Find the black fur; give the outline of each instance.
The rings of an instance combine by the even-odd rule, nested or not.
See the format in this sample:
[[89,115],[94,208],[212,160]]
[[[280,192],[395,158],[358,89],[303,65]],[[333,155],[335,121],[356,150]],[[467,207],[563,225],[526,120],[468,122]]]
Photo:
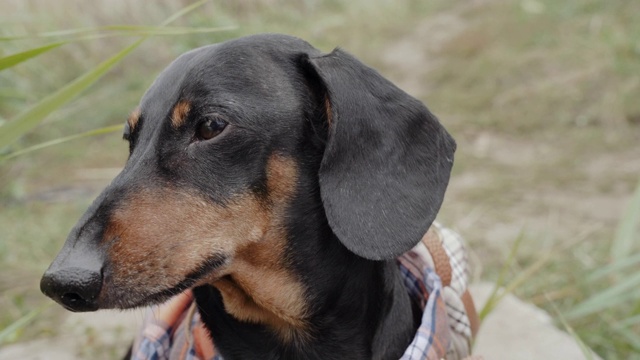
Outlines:
[[[256,35],[191,51],[177,59],[156,80],[141,101],[142,118],[129,136],[132,153],[123,171],[96,201],[72,232],[62,253],[49,270],[65,267],[71,258],[92,254],[91,268],[109,275],[109,259],[105,259],[105,246],[98,239],[112,209],[117,207],[123,194],[161,186],[188,190],[218,204],[225,204],[232,195],[249,191],[259,195],[267,195],[265,166],[270,155],[277,153],[296,160],[299,178],[286,216],[287,256],[293,271],[305,287],[310,328],[306,337],[295,333],[292,341],[283,341],[266,326],[239,321],[225,311],[219,290],[207,285],[193,289],[204,322],[225,359],[398,359],[413,337],[421,316],[405,290],[394,258],[414,246],[430,226],[441,205],[451,168],[456,144],[425,106],[340,49],[324,55],[301,39],[282,35]],[[211,141],[193,142],[199,122],[213,116],[225,118],[230,124],[221,135]],[[176,132],[168,120],[177,101],[187,97],[192,104],[186,125]],[[163,300],[149,297],[147,303]],[[215,265],[223,259],[211,259]]]

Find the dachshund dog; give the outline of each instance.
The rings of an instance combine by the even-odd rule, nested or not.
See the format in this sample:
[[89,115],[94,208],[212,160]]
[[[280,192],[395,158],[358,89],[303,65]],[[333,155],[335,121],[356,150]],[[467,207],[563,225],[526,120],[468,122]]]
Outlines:
[[266,33],[199,48],[182,55],[160,74],[126,122],[124,133],[131,153],[122,171],[98,197],[74,227],[59,254],[41,279],[41,291],[69,310],[79,312],[116,308],[127,309],[161,303],[190,288],[207,329],[224,359],[396,359],[402,355],[420,323],[420,310],[407,294],[394,258],[417,244],[433,222],[442,203],[452,167],[455,142],[424,105],[340,48],[326,55],[299,38]]

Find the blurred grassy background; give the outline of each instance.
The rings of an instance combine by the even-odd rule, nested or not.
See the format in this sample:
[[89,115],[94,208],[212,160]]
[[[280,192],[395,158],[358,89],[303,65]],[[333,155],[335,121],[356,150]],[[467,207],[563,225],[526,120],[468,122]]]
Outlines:
[[[638,229],[632,226],[622,255],[612,253],[618,227],[637,185],[640,171],[640,4],[636,0],[559,2],[551,0],[503,1],[499,0],[451,1],[390,0],[322,1],[263,0],[257,1],[213,1],[172,25],[208,27],[236,25],[236,31],[151,38],[85,94],[52,115],[9,149],[0,149],[6,153],[55,138],[104,126],[121,124],[159,71],[179,54],[195,47],[256,32],[281,32],[300,36],[326,52],[340,45],[425,102],[459,141],[453,179],[440,218],[464,235],[477,255],[478,277],[495,281],[516,238],[522,241],[517,256],[507,269],[507,282],[551,252],[555,255],[516,289],[517,295],[553,312],[556,306],[583,341],[606,359],[637,359],[640,351],[640,281],[631,278],[638,273]],[[117,133],[70,142],[0,164],[0,310],[0,331],[48,300],[38,292],[40,276],[65,240],[66,234],[96,194],[114,176],[127,157],[127,147]],[[116,24],[157,25],[191,1],[165,0],[144,3],[120,0],[81,1],[77,0],[39,1],[5,0],[0,3],[0,36],[5,37],[73,28]],[[0,73],[0,124],[134,41],[133,37],[113,37],[69,44]],[[52,306],[9,340],[16,341],[52,335],[65,311]],[[35,36],[20,41],[0,41],[0,57],[16,53],[54,40]],[[571,313],[586,301],[622,284],[631,284],[591,312]],[[604,276],[594,278],[593,272],[614,264],[619,266]]]

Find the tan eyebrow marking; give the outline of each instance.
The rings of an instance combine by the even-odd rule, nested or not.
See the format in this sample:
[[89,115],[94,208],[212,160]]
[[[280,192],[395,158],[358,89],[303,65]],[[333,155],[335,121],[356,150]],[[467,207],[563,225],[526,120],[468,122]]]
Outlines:
[[128,123],[131,131],[133,131],[139,121],[141,115],[141,111],[139,107],[137,107],[132,111],[127,120]]
[[174,106],[171,118],[171,123],[174,128],[178,128],[184,124],[186,120],[188,114],[191,108],[191,103],[186,100],[181,100]]

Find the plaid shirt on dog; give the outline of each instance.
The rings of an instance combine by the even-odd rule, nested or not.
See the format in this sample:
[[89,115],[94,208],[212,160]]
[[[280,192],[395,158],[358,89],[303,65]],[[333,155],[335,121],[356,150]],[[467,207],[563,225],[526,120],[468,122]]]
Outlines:
[[[396,259],[409,295],[419,304],[423,311],[422,321],[413,340],[400,360],[410,360],[471,359],[471,343],[479,324],[477,315],[469,294],[466,290],[469,272],[467,256],[462,239],[455,232],[434,223],[417,246]],[[132,360],[223,360],[222,356],[217,352],[199,315],[192,297],[189,293],[185,293],[167,303],[148,310],[142,330],[135,342],[132,354]]]

